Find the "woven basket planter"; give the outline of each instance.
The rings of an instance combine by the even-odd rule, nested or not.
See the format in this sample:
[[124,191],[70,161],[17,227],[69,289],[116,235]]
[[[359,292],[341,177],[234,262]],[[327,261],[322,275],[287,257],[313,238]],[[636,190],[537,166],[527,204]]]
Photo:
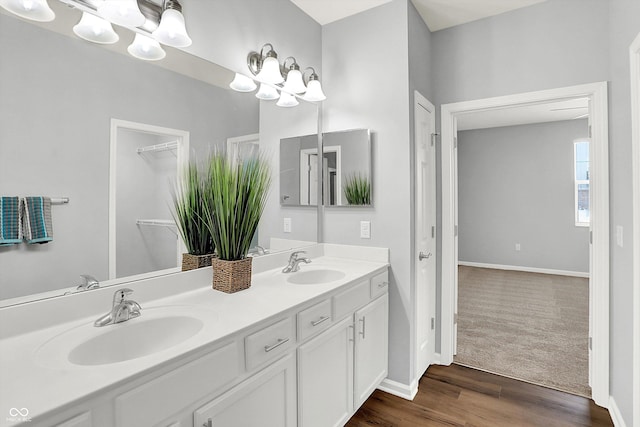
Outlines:
[[241,260],[233,261],[220,260],[219,258],[212,259],[213,273],[213,289],[228,293],[234,293],[249,288],[251,284],[252,257],[248,257]]
[[211,266],[213,254],[197,255],[186,253],[182,253],[182,271],[187,271],[200,268],[205,267]]

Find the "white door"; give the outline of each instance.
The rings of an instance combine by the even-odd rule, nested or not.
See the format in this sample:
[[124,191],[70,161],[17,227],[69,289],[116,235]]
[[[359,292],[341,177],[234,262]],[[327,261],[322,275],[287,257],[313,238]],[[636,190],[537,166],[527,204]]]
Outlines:
[[387,375],[388,361],[388,294],[385,294],[355,313],[355,357],[354,372],[355,408],[359,408]]
[[232,163],[235,163],[245,158],[247,158],[258,153],[259,149],[259,134],[250,134],[250,135],[228,138],[227,141],[227,156]]
[[435,349],[436,265],[436,195],[435,140],[434,134],[435,128],[435,110],[432,104],[416,92],[415,109],[415,139],[416,179],[415,186],[416,198],[415,202],[416,234],[415,239],[416,269],[416,297],[415,301],[416,325],[416,367],[415,378],[420,378],[434,359]]
[[317,337],[300,346],[298,350],[298,418],[300,427],[335,427],[344,425],[348,420],[353,410],[353,318],[349,317]]

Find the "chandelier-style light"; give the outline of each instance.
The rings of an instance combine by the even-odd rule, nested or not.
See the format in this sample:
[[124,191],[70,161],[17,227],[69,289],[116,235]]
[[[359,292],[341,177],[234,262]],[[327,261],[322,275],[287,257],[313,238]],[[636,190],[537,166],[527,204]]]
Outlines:
[[85,40],[101,44],[111,44],[115,43],[119,40],[119,36],[114,30],[111,24],[104,19],[86,12],[83,12],[81,20],[73,28],[73,32],[79,37]]
[[133,56],[139,59],[150,61],[154,61],[162,59],[166,56],[166,52],[162,48],[158,42],[150,37],[139,33],[137,33],[132,44],[128,46],[127,51]]
[[105,0],[97,6],[97,10],[98,14],[109,21],[115,24],[128,27],[139,27],[145,23],[146,19],[138,6],[137,0]]
[[283,107],[292,107],[298,105],[298,97],[310,102],[319,102],[326,99],[321,86],[318,75],[312,67],[304,69],[312,71],[306,80],[305,74],[300,71],[300,67],[294,57],[287,57],[282,65],[278,62],[277,55],[272,44],[267,43],[257,52],[250,52],[247,58],[247,65],[254,78],[252,79],[238,72],[229,86],[233,89],[240,92],[252,92],[256,87],[254,80],[260,82],[260,88],[255,97],[264,100],[273,100],[278,99],[277,105]]
[[186,47],[191,45],[192,41],[186,31],[185,21],[180,3],[176,0],[165,0],[163,6],[163,10],[158,28],[152,34],[155,39],[161,43],[169,46],[178,47]]

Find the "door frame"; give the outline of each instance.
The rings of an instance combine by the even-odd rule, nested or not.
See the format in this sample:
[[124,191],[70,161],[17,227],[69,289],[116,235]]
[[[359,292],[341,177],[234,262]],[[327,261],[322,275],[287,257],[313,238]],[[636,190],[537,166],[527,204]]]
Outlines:
[[607,81],[588,84],[441,105],[442,218],[441,363],[452,364],[455,350],[455,334],[454,317],[457,305],[457,266],[458,262],[457,223],[458,219],[457,210],[457,148],[454,143],[457,132],[457,116],[465,113],[544,103],[576,98],[590,98],[592,177],[590,184],[591,200],[591,240],[590,285],[593,289],[593,310],[589,316],[593,320],[592,349],[591,383],[593,400],[600,406],[607,407],[609,402],[609,215],[608,131]]
[[[418,372],[419,348],[418,325],[421,314],[425,314],[419,309],[417,296],[418,292],[419,263],[418,258],[419,250],[417,237],[413,242],[412,253],[413,253],[412,260],[414,276],[414,285],[413,312],[414,327],[413,338],[413,352],[411,372],[412,378],[411,384],[418,384],[422,372]],[[421,107],[431,113],[431,119],[430,123],[432,132],[435,134],[436,128],[436,110],[434,105],[418,91],[414,91],[414,146],[413,153],[415,168],[414,181],[418,180],[418,171],[417,167],[418,157],[418,147],[417,138],[418,132],[417,109]],[[418,198],[418,186],[414,184],[414,209],[415,227],[416,231],[418,227],[417,220],[419,207],[417,202]],[[436,165],[435,144],[434,145],[434,155],[432,160],[434,181],[433,185],[435,189],[437,179],[435,169]],[[434,261],[437,269],[438,258],[437,251],[434,251]],[[434,346],[433,355],[437,358]],[[435,318],[436,312],[430,314]],[[431,363],[438,362],[438,361],[432,359]],[[437,232],[433,238],[437,239]],[[434,226],[436,219],[434,217]],[[433,344],[435,347],[435,340]]]
[[[632,143],[633,203],[633,321],[633,360],[640,360],[640,32],[630,46],[631,106]],[[633,391],[632,400],[637,402],[640,398],[640,367],[637,362],[633,368]],[[640,405],[634,405],[633,414],[634,425],[640,426]]]
[[[109,208],[108,221],[108,280],[117,279],[116,252],[117,245],[116,238],[116,214],[117,178],[116,174],[117,168],[117,153],[118,129],[125,129],[145,133],[175,137],[178,144],[176,151],[176,159],[177,163],[176,174],[176,179],[179,179],[184,173],[184,169],[188,162],[189,158],[189,132],[181,130],[112,118],[110,122],[110,151],[109,174],[109,199],[108,204]],[[177,238],[177,259],[176,270],[179,271],[182,253],[186,252],[186,248],[181,238]],[[152,272],[136,276],[141,279],[148,277],[157,276],[157,273]]]
[[[308,160],[310,156],[318,154],[318,148],[308,148],[306,149],[300,149],[300,200],[302,200],[302,196],[305,195],[309,198],[309,173],[304,173],[304,169],[309,164]],[[336,153],[336,201],[337,205],[341,205],[342,183],[341,174],[341,146],[324,146],[322,151],[324,156],[324,153]],[[328,180],[328,174],[325,174],[324,167],[324,157],[318,166],[322,171],[322,180],[323,180],[321,188],[322,199],[317,201],[316,205],[325,205],[324,196],[325,196],[324,192],[328,190],[324,180]],[[310,203],[304,204],[300,201],[300,205],[307,206],[312,204]],[[305,192],[301,191],[304,187]]]

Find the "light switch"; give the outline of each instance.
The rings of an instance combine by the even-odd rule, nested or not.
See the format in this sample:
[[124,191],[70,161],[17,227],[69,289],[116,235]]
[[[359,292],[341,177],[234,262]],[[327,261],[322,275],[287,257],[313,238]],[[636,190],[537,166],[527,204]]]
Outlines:
[[361,221],[360,224],[360,237],[363,238],[370,239],[371,237],[371,225],[370,221]]
[[520,251],[521,250],[521,246],[520,243],[516,243],[515,245],[515,249],[516,251]]
[[623,227],[619,225],[617,225],[616,228],[616,240],[617,244],[619,247],[623,247]]
[[291,233],[292,231],[292,222],[291,218],[284,218],[283,225],[283,231],[286,233]]

